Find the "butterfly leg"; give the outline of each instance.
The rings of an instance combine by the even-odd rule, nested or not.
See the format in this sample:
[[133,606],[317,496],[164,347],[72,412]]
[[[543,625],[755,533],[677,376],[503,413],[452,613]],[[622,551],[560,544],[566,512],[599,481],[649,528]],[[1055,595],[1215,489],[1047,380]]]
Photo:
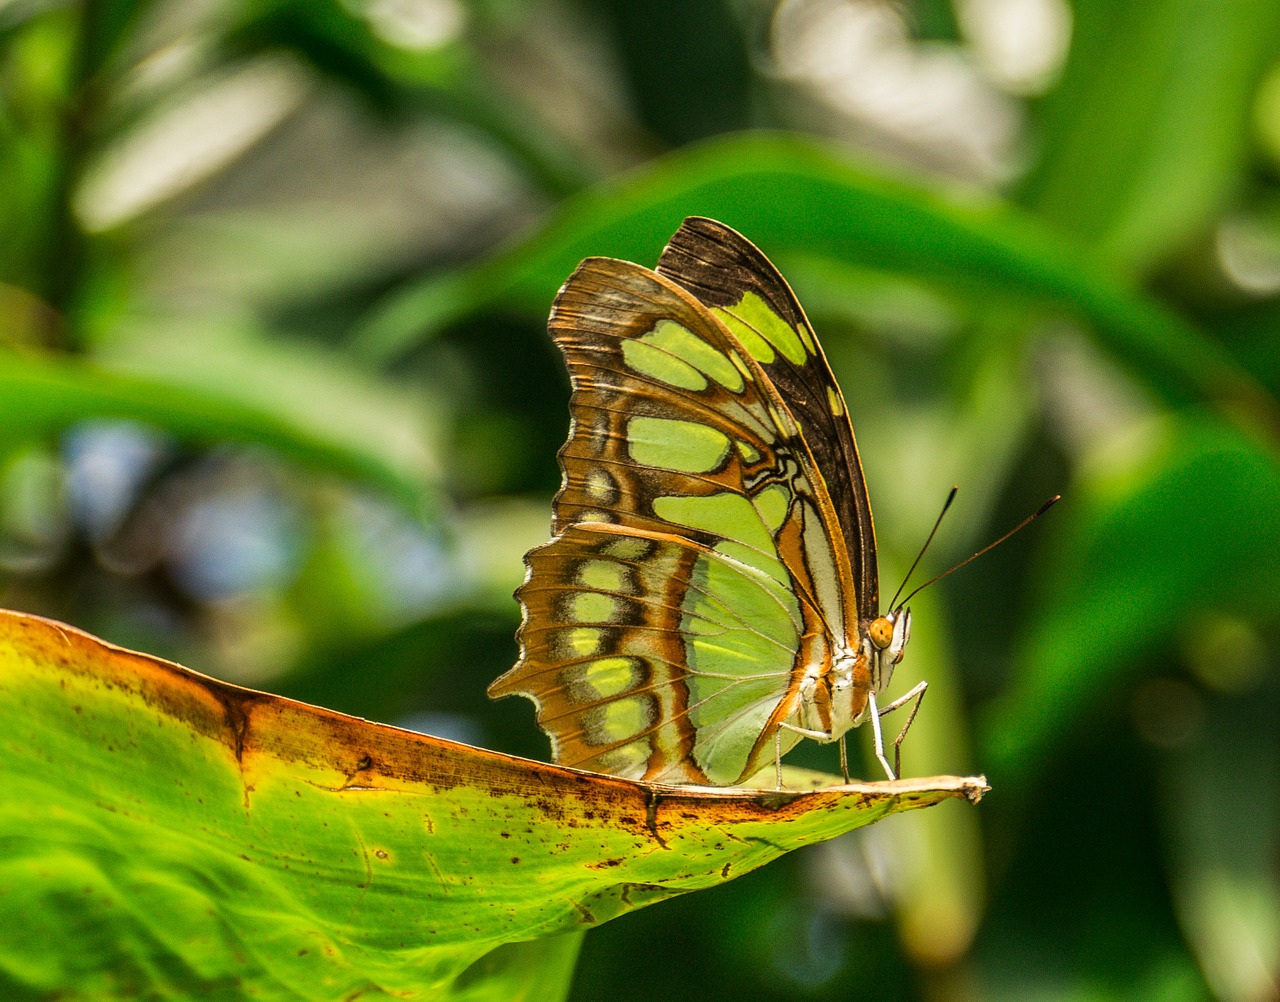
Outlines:
[[[777,771],[777,789],[782,790],[781,757],[781,730],[784,729],[821,742],[828,742],[834,739],[828,732],[805,728],[782,721],[775,732],[775,760]],[[845,781],[848,782],[847,766],[845,758],[843,740],[841,740],[841,763],[845,773]]]
[[877,711],[882,716],[912,701],[914,703],[900,732],[893,744],[894,750],[894,772],[900,776],[900,751],[902,743],[918,711],[927,687],[927,681],[922,681],[900,697]]
[[885,771],[889,780],[897,779],[895,771],[889,764],[884,752],[883,736],[880,721],[880,717],[883,711],[878,708],[874,691],[868,691],[867,698],[870,712],[869,717],[872,725],[875,751],[877,757]]
[[776,781],[776,789],[779,791],[783,790],[783,783],[781,763],[781,727],[775,733],[775,759]]
[[850,777],[848,767],[848,762],[845,736],[843,733],[839,740],[840,758],[840,762],[843,780],[846,785],[850,782]]
[[783,721],[779,725],[779,731],[784,728],[789,731],[793,732],[820,742],[829,742],[833,740],[832,736],[829,732],[800,727]]

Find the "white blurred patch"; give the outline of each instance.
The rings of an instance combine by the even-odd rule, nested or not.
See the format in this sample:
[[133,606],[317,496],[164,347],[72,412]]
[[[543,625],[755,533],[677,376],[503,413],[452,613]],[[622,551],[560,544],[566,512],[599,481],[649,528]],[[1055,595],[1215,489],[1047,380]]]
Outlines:
[[167,452],[164,442],[156,433],[130,422],[94,421],[77,426],[65,438],[63,448],[68,470],[67,484],[71,506],[76,520],[88,538],[95,543],[101,543],[115,533],[137,501],[148,477]]
[[1066,60],[1071,40],[1072,18],[1070,7],[1062,0],[957,0],[956,13],[976,64],[990,80],[1008,92],[1023,95],[1042,93],[1055,81]]
[[1201,866],[1181,880],[1176,896],[1182,920],[1196,946],[1206,978],[1216,998],[1237,1002],[1267,1002],[1276,998],[1276,968],[1280,963],[1280,914],[1275,907],[1277,884],[1269,875],[1233,872],[1235,868],[1226,864],[1215,867]]
[[246,469],[199,495],[192,504],[176,516],[169,555],[170,571],[190,595],[201,601],[214,602],[258,590],[267,591],[282,588],[296,571],[301,555],[299,514],[277,489],[258,481]]
[[827,908],[838,914],[860,919],[881,920],[887,916],[900,884],[900,847],[882,836],[878,829],[867,827],[815,847],[804,855],[811,893]]
[[174,102],[107,151],[90,172],[75,199],[75,211],[88,230],[103,230],[120,224],[208,178],[258,142],[299,107],[309,90],[309,78],[305,70],[289,57],[271,56],[256,59],[234,72]]
[[370,0],[361,13],[365,16],[376,34],[391,45],[418,52],[433,50],[457,39],[466,27],[466,11],[456,0]]
[[1242,216],[1226,218],[1219,226],[1215,238],[1215,248],[1219,264],[1225,276],[1241,290],[1253,295],[1264,296],[1280,292],[1280,230],[1264,220]]
[[1049,426],[1069,453],[1078,457],[1090,456],[1102,448],[1114,461],[1125,455],[1128,462],[1136,462],[1148,453],[1158,439],[1152,435],[1156,410],[1146,393],[1080,332],[1064,324],[1041,339],[1037,351],[1037,369],[1043,389],[1042,398]]
[[953,45],[914,42],[898,9],[875,0],[784,0],[775,13],[772,43],[775,66],[779,77],[807,87],[829,106],[855,121],[985,183],[1004,180],[1012,173],[1013,147],[1022,125],[1020,104],[988,83],[962,49]]
[[465,714],[443,711],[423,711],[409,714],[394,721],[394,725],[422,734],[477,747],[484,747],[487,739],[484,727],[475,717]]
[[417,621],[429,612],[451,601],[465,600],[466,592],[459,584],[454,566],[440,539],[402,511],[379,499],[361,494],[344,498],[336,510],[344,543],[349,549],[349,570],[362,584],[383,624],[389,627]]
[[133,66],[129,73],[122,79],[122,87],[125,97],[152,100],[166,91],[180,86],[195,75],[202,63],[207,64],[211,54],[203,41],[192,35],[182,35],[160,46]]

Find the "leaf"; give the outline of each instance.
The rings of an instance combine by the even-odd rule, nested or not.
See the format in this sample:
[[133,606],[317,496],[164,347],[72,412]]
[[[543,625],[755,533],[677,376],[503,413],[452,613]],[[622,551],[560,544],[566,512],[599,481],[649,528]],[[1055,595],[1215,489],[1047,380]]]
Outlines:
[[370,358],[387,359],[462,317],[488,308],[521,309],[531,315],[544,314],[557,288],[583,257],[604,254],[644,264],[654,262],[665,240],[687,214],[712,215],[747,234],[772,257],[783,259],[788,251],[963,285],[987,295],[1018,296],[1040,305],[1069,309],[1090,321],[1102,346],[1146,383],[1177,400],[1205,398],[1231,409],[1236,419],[1280,440],[1280,414],[1273,400],[1196,329],[1162,305],[1129,289],[1097,267],[1083,250],[1064,243],[1030,217],[998,202],[950,199],[856,166],[815,141],[783,134],[738,135],[682,150],[662,159],[617,187],[592,191],[570,200],[553,220],[525,242],[481,265],[436,275],[393,296],[355,333],[356,348]]
[[1273,457],[1211,415],[1195,412],[1161,421],[1094,457],[1045,531],[1053,535],[1053,550],[1037,562],[1038,585],[1016,661],[1013,688],[987,721],[984,763],[1003,777],[1030,774],[1049,743],[1143,667],[1137,656],[1167,638],[1195,612],[1215,610],[1273,616],[1275,591],[1280,587],[1280,525],[1274,517],[1276,497],[1280,497],[1280,466]]
[[430,457],[420,444],[406,439],[371,441],[363,435],[361,422],[343,424],[317,419],[315,408],[291,406],[289,393],[254,397],[192,386],[191,380],[123,374],[73,358],[0,352],[0,446],[58,433],[77,422],[97,418],[121,418],[143,422],[184,439],[216,444],[229,440],[268,446],[298,461],[376,485],[392,493],[413,510],[420,510],[429,494]]
[[1280,747],[1274,739],[1274,723],[1279,706],[1274,687],[1261,687],[1231,698],[1208,701],[1202,728],[1196,738],[1164,759],[1160,787],[1168,840],[1166,854],[1175,913],[1217,999],[1265,999],[1273,994],[1280,968],[1280,879],[1274,862],[1280,847]]
[[453,984],[450,996],[453,1002],[481,1002],[485,1000],[500,1000],[504,1002],[555,1002],[567,998],[570,989],[578,955],[585,933],[578,932],[536,940],[503,944],[468,967]]
[[[337,0],[270,0],[245,6],[245,13],[221,41],[232,52],[291,51],[321,74],[354,90],[379,111],[397,113],[414,122],[425,113],[438,114],[462,123],[486,137],[548,193],[559,196],[580,189],[590,178],[590,171],[536,106],[528,105],[519,89],[504,87],[488,73],[471,36],[481,34],[474,28],[426,46],[400,43],[390,37],[402,31],[394,13],[373,7],[354,8]],[[506,30],[519,31],[518,24]]]
[[[942,777],[785,791],[662,787],[545,765],[380,725],[219,682],[173,664],[119,649],[54,621],[0,611],[0,738],[5,794],[0,808],[0,914],[0,983],[7,996],[323,999],[388,995],[404,998],[513,998],[520,953],[539,957],[528,976],[554,986],[576,946],[564,936],[675,894],[719,884],[798,847],[835,836],[899,811],[961,796],[976,801],[987,788],[982,778]],[[545,947],[496,947],[555,936]]]
[[1038,162],[1023,185],[1022,200],[1054,226],[1097,243],[1100,252],[1124,268],[1141,270],[1157,263],[1175,245],[1206,225],[1236,188],[1247,165],[1254,97],[1259,81],[1277,55],[1276,30],[1280,25],[1280,5],[1274,0],[1248,0],[1227,4],[1190,0],[1151,0],[1137,5],[1081,0],[1073,5],[1073,43],[1062,82],[1045,102]]

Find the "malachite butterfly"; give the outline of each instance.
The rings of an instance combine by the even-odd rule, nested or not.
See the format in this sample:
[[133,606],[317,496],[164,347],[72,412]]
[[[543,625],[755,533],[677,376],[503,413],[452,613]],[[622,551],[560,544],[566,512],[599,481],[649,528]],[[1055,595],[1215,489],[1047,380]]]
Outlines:
[[559,764],[656,782],[738,786],[805,738],[840,742],[850,728],[871,720],[879,759],[892,779],[879,727],[879,714],[923,694],[924,684],[889,706],[877,706],[908,641],[911,611],[900,607],[880,615],[875,534],[865,482],[845,402],[804,313],[786,282],[760,251],[736,231],[711,219],[691,217],[676,232],[653,270],[615,259],[585,259],[557,294],[549,332],[564,354],[572,381],[570,437],[558,455],[565,479],[554,503],[552,540],[527,554],[527,577],[516,594],[523,607],[520,661],[488,689],[493,697],[519,693],[532,699]]

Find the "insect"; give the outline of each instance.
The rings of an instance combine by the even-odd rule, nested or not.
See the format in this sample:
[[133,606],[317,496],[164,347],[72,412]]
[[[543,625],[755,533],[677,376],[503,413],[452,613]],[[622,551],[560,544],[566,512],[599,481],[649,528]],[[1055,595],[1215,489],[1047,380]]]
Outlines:
[[781,757],[803,738],[840,743],[841,768],[848,779],[844,735],[870,720],[877,757],[891,780],[896,774],[885,753],[880,716],[912,702],[895,754],[927,688],[924,681],[887,706],[879,703],[910,638],[911,613],[903,604],[880,612],[875,534],[865,481],[845,402],[806,316],[785,280],[754,245],[729,227],[708,218],[686,218],[652,270],[621,260],[589,257],[567,280],[553,304],[548,330],[566,358],[572,384],[570,437],[559,453],[564,483],[555,500],[551,541],[526,554],[527,577],[516,593],[524,611],[518,664],[489,687],[491,697],[521,694],[532,699],[559,764],[663,783],[739,785],[773,761],[781,788]]

